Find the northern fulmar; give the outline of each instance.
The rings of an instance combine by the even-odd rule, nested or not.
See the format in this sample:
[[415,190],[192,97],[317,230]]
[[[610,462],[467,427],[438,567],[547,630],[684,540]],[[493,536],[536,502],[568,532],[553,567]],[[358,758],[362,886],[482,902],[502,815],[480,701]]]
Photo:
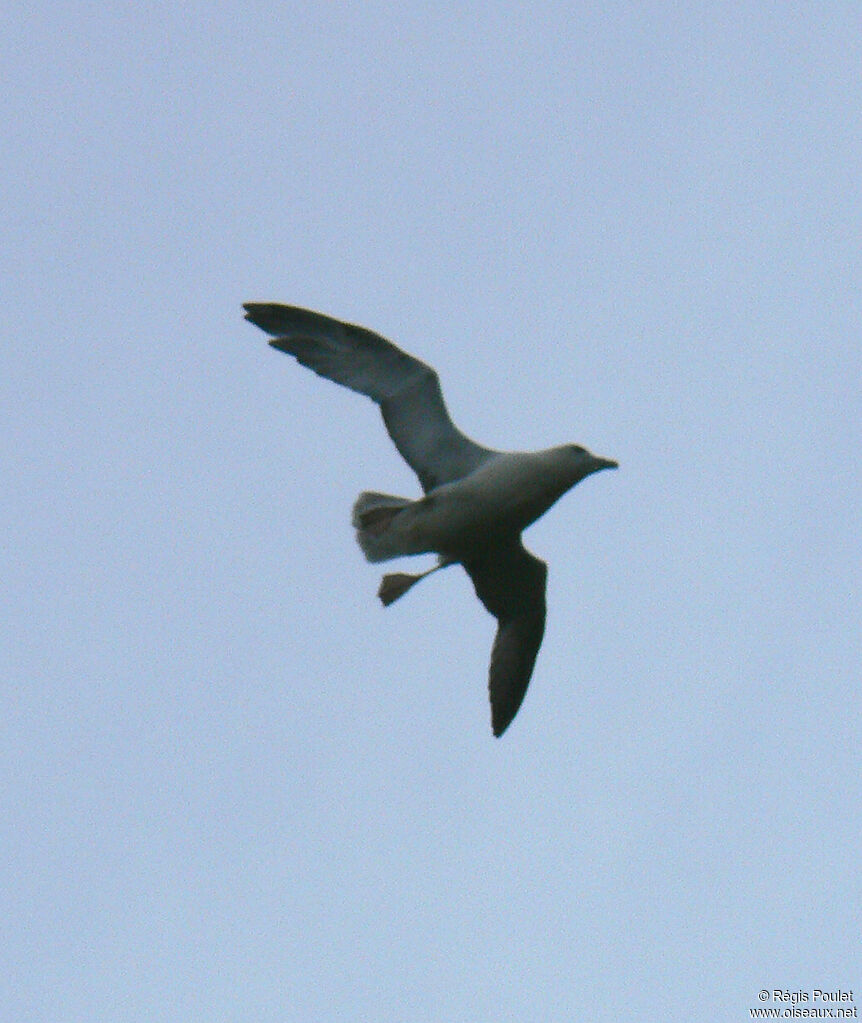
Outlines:
[[361,492],[351,514],[359,544],[369,562],[381,562],[407,555],[438,554],[438,564],[420,574],[393,573],[383,577],[378,596],[387,607],[420,579],[454,563],[463,565],[480,601],[499,622],[490,660],[489,687],[493,735],[500,737],[514,718],[524,698],[545,629],[547,565],[524,548],[520,534],[577,483],[598,470],[618,467],[615,461],[595,456],[576,444],[527,453],[501,452],[478,445],[458,430],[449,417],[435,370],[370,330],[301,308],[269,303],[244,304],[247,319],[273,337],[269,344],[324,377],[373,399],[380,407],[386,428],[400,454],[418,477],[425,495],[418,501],[376,492]]

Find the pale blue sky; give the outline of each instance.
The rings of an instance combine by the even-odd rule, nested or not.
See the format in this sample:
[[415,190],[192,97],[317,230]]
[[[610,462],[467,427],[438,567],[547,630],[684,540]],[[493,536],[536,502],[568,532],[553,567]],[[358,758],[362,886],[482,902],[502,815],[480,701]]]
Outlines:
[[[859,617],[860,182],[862,178],[862,13],[857,3],[205,4],[154,7],[41,1],[4,15],[0,35],[5,369],[0,378],[3,476],[2,818],[3,1005],[18,1023],[367,1020],[377,1023],[746,1020],[761,988],[861,988]],[[240,313],[248,299],[300,303],[374,328],[438,368],[454,418],[476,440],[503,449],[577,442],[620,461],[621,471],[588,479],[527,533],[526,544],[550,564],[548,629],[525,705],[502,741],[491,739],[485,685],[493,627],[462,572],[439,573],[385,612],[374,599],[380,571],[364,562],[349,527],[350,504],[362,488],[418,494],[370,402],[323,381],[271,350]]]

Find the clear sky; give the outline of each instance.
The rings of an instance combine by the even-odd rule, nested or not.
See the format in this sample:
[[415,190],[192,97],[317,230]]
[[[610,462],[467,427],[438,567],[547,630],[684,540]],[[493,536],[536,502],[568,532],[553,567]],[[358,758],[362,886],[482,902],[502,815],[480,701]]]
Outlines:
[[[2,375],[2,792],[0,1003],[15,1023],[370,1020],[374,1023],[747,1020],[761,989],[852,989],[862,1002],[859,705],[860,182],[862,178],[862,11],[858,3],[220,3],[144,6],[37,1],[2,15],[0,89],[4,371]],[[621,464],[579,485],[525,535],[528,547],[549,563],[548,628],[525,705],[502,741],[491,737],[485,682],[494,626],[459,569],[437,574],[386,611],[374,599],[381,568],[364,563],[348,522],[352,500],[364,488],[417,496],[418,484],[387,438],[376,407],[272,352],[239,308],[249,299],[305,305],[374,328],[438,368],[453,418],[475,440],[508,450],[577,442]]]

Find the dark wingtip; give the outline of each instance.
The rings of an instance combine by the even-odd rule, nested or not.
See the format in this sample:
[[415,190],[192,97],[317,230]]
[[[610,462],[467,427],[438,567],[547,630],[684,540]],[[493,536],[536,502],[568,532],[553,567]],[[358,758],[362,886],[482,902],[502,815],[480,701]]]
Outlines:
[[285,312],[285,307],[272,303],[257,303],[251,302],[242,304],[245,311],[245,319],[266,332],[275,336],[286,333]]
[[263,303],[243,303],[242,307],[245,312],[245,319],[251,322],[257,326],[261,326],[261,319],[267,308],[267,305]]
[[494,713],[492,708],[492,731],[495,738],[500,738],[507,729],[513,719],[513,716],[506,719],[502,719]]
[[291,325],[285,321],[285,307],[271,303],[251,303],[242,303],[245,311],[245,319],[273,337],[269,344],[289,354],[294,354],[286,345],[287,341],[287,336],[291,331]]

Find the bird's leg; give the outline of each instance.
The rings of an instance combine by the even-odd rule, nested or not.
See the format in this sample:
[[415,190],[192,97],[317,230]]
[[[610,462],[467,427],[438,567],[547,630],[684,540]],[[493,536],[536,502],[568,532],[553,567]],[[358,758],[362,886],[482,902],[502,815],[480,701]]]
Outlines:
[[418,581],[433,573],[454,563],[453,559],[441,557],[436,565],[421,573],[416,574],[398,573],[392,573],[384,576],[377,594],[384,606],[389,606],[404,594]]

